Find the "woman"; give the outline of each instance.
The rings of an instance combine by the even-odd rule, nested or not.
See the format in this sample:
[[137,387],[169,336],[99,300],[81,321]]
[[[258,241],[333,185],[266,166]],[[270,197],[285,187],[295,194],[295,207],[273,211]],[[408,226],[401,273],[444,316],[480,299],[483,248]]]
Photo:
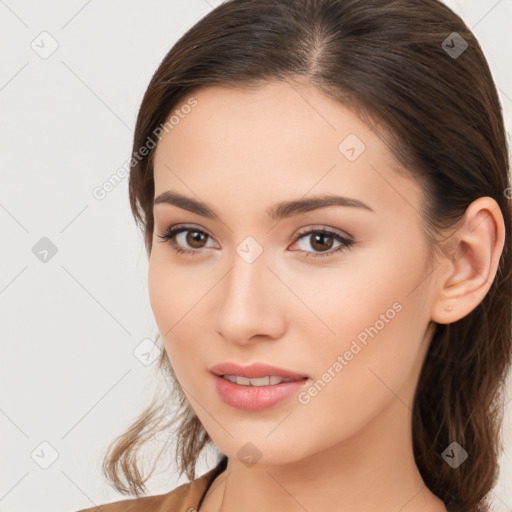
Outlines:
[[[504,126],[496,88],[477,40],[460,18],[438,0],[229,0],[210,12],[175,44],[156,71],[143,98],[135,130],[130,187],[131,210],[142,229],[149,258],[149,294],[163,347],[159,363],[175,393],[163,403],[153,402],[130,429],[113,443],[104,460],[104,472],[117,490],[136,498],[101,506],[101,510],[188,510],[213,511],[302,510],[437,512],[445,511],[484,512],[498,475],[503,383],[511,361],[511,214],[509,165]],[[176,443],[176,462],[191,481],[161,496],[141,497],[147,477],[140,475],[137,452],[146,441],[161,432]],[[221,457],[216,467],[196,479],[195,463],[205,447],[213,447]],[[180,402],[181,414],[168,413],[173,396]]]

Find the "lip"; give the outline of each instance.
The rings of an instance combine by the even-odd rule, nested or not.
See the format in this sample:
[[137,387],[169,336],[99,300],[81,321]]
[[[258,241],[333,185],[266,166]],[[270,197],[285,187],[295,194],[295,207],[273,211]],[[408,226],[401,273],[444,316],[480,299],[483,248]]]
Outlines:
[[228,375],[235,375],[250,378],[255,378],[269,376],[276,376],[286,378],[290,378],[295,380],[299,380],[310,377],[308,375],[296,372],[288,369],[282,368],[264,363],[254,363],[244,366],[234,362],[224,362],[213,366],[208,370],[217,376]]
[[226,404],[237,409],[247,411],[259,411],[273,407],[280,403],[285,401],[302,390],[310,380],[309,378],[272,385],[266,386],[246,386],[237,384],[224,379],[222,376],[212,373],[213,384],[221,400]]

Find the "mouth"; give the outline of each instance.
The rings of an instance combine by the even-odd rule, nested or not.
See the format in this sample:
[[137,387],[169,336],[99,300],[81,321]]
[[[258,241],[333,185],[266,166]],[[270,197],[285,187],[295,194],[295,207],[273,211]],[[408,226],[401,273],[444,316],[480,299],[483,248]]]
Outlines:
[[262,377],[250,378],[242,376],[230,374],[223,375],[218,375],[226,380],[241,386],[254,387],[262,387],[278,385],[283,383],[294,382],[298,381],[307,380],[307,377],[297,378],[288,378],[277,376],[266,376]]
[[244,386],[263,386],[276,385],[285,382],[297,381],[309,378],[309,376],[304,373],[264,363],[256,362],[245,366],[237,363],[228,361],[215,365],[209,369],[212,373],[229,381]]
[[307,376],[294,379],[277,376],[268,376],[252,378],[230,374],[218,375],[212,372],[213,384],[220,399],[226,404],[233,408],[249,412],[255,412],[269,409],[281,403],[286,402],[303,390],[309,380]]

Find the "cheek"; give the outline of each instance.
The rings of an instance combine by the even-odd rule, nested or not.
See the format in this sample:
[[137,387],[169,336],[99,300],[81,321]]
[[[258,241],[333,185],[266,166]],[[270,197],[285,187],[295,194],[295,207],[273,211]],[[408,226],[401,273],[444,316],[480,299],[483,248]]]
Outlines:
[[197,284],[188,273],[178,266],[171,264],[167,252],[171,249],[159,248],[152,251],[150,258],[148,272],[148,290],[151,307],[160,332],[164,339],[170,335],[180,323],[187,321],[187,315],[194,312],[190,310],[199,299],[202,290],[198,289]]
[[[356,321],[348,316],[340,316],[337,326],[340,335],[335,343],[322,344],[322,350],[317,350],[315,357],[310,358],[317,370],[312,384],[298,400],[294,427],[300,431],[302,423],[307,423],[309,432],[322,432],[318,439],[319,449],[326,448],[336,440],[347,439],[361,430],[388,407],[395,405],[402,410],[401,402],[412,408],[411,393],[419,353],[418,328],[412,328],[411,311],[395,302],[395,309],[379,308],[366,312],[366,321],[363,321],[363,312]],[[379,318],[380,312],[387,316],[387,323]],[[344,325],[348,326],[345,336],[343,329]],[[381,302],[387,307],[388,300]],[[282,441],[286,442],[284,430]],[[402,411],[408,411],[404,405]],[[344,317],[349,319],[342,323]]]
[[[362,339],[371,336],[370,332],[378,331],[377,337],[391,331],[390,326],[396,329],[400,323],[402,330],[406,325],[404,311],[410,313],[424,306],[425,287],[421,285],[428,273],[426,255],[419,242],[413,249],[408,242],[402,247],[397,240],[395,243],[386,243],[367,251],[359,251],[358,256],[340,269],[338,281],[332,274],[322,284],[323,295],[317,294],[317,309],[322,310],[327,324],[331,326],[336,338],[342,340],[352,339],[360,335]],[[390,241],[397,237],[389,236]]]
[[149,262],[148,275],[148,291],[151,307],[157,324],[162,337],[172,325],[170,316],[174,310],[174,305],[175,299],[172,292],[175,288],[170,288],[170,276],[163,271],[165,268],[154,248],[151,254]]
[[189,367],[193,369],[197,365],[199,355],[201,334],[199,330],[203,324],[196,319],[203,314],[201,310],[205,287],[200,285],[201,280],[193,275],[185,269],[170,263],[165,250],[151,252],[148,271],[148,293],[153,314],[165,349],[178,378],[184,373],[185,378],[191,370],[183,370]]
[[294,308],[294,321],[310,332],[306,339],[314,339],[323,343],[326,348],[330,346],[340,348],[359,334],[364,338],[366,329],[377,323],[382,324],[381,315],[387,315],[385,320],[394,319],[398,308],[410,300],[407,295],[418,281],[422,272],[414,262],[405,262],[392,254],[388,246],[360,252],[352,258],[348,257],[335,267],[315,268],[308,272],[283,269],[281,274],[295,296],[303,301],[290,301],[290,308]]
[[[384,386],[370,369],[384,380],[397,384],[414,365],[428,321],[428,309],[425,305],[425,288],[419,284],[425,279],[427,262],[417,250],[415,255],[411,250],[406,258],[398,258],[388,246],[380,252],[373,251],[368,261],[358,261],[354,268],[341,268],[337,280],[335,272],[325,273],[325,279],[318,280],[315,294],[307,293],[311,283],[305,278],[295,281],[296,295],[308,297],[308,306],[317,315],[309,315],[303,326],[308,333],[307,339],[315,340],[314,347],[308,347],[309,360],[318,362],[314,365],[318,376],[331,369],[337,376],[335,380],[339,382],[347,379],[347,384],[380,387]],[[343,356],[346,366],[337,372],[332,368],[339,356]],[[323,350],[314,352],[310,349],[321,346]]]

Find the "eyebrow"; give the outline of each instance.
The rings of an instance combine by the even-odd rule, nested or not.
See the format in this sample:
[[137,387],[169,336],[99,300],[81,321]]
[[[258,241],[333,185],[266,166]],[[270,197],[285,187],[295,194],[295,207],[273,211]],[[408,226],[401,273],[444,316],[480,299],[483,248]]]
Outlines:
[[[331,194],[325,194],[304,199],[285,201],[275,204],[267,213],[272,220],[279,220],[323,208],[335,206],[339,206],[352,207],[364,209],[376,213],[371,207],[359,200]],[[214,210],[204,203],[190,197],[185,196],[173,191],[166,191],[157,196],[154,200],[154,205],[161,204],[170,204],[204,217],[213,219],[218,217]]]

